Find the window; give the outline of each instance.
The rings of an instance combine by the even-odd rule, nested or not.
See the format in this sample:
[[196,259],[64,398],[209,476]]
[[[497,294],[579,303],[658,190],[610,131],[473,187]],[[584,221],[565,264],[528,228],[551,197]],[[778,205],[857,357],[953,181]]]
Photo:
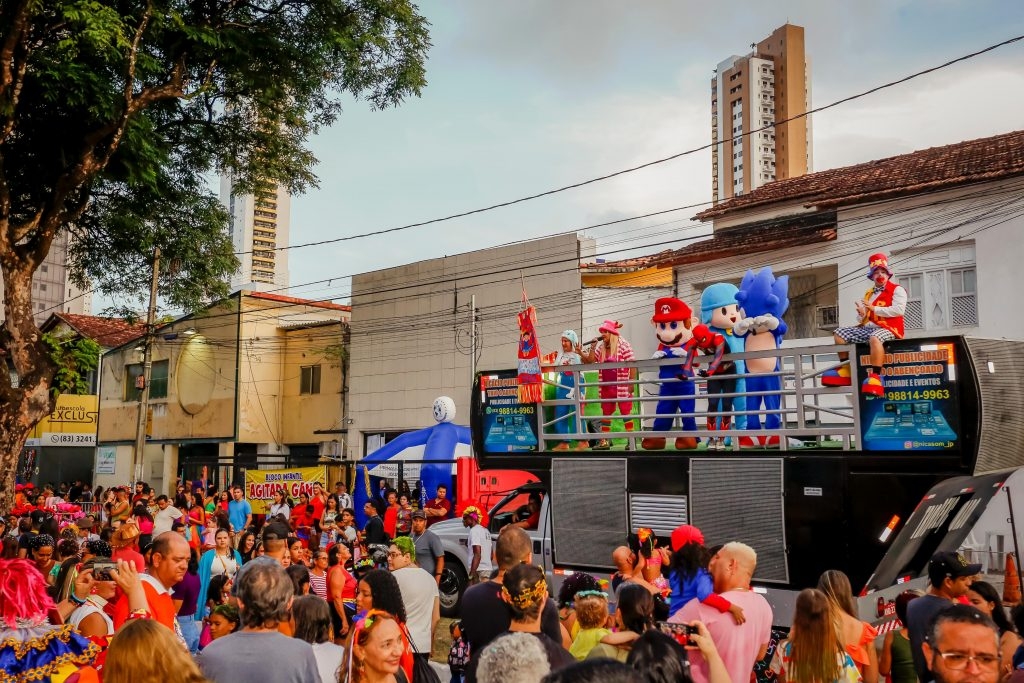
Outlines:
[[908,300],[904,318],[905,327],[909,330],[935,330],[978,325],[976,268],[972,266],[905,274],[899,276],[897,282],[907,290]]
[[[169,364],[169,360],[152,361],[149,399],[159,399],[167,397]],[[137,384],[143,373],[143,364],[138,363],[125,366],[125,382],[124,401],[139,401],[142,393]]]
[[300,394],[308,395],[309,394],[320,394],[321,365],[319,365],[302,366],[300,376]]
[[44,264],[39,268],[41,268],[41,272],[45,272],[44,273],[48,272],[48,265]]

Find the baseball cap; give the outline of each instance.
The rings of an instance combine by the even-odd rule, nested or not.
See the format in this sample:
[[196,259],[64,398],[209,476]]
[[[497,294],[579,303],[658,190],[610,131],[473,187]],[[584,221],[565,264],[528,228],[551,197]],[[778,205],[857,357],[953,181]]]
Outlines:
[[982,568],[982,564],[969,564],[961,553],[950,551],[941,551],[934,554],[929,562],[928,571],[929,578],[932,585],[939,585],[947,577],[955,579],[979,574]]
[[671,545],[673,552],[677,552],[683,547],[689,543],[694,542],[700,544],[704,544],[704,538],[702,532],[695,526],[685,524],[679,526],[671,532]]
[[425,511],[421,510],[413,510],[411,517],[413,519],[426,519]]
[[285,523],[273,521],[267,524],[263,528],[262,535],[262,539],[264,543],[269,540],[286,540],[290,534],[290,528]]

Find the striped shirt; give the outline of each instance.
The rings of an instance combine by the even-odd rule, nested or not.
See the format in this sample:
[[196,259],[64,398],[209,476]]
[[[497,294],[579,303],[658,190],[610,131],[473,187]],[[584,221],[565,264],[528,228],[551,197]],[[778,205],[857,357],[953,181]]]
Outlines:
[[[619,337],[617,352],[606,356],[606,350],[603,344],[598,345],[593,352],[595,362],[607,362],[611,363],[626,362],[635,360],[632,348],[628,341],[623,337]],[[600,378],[602,382],[615,380],[628,382],[630,378],[630,368],[615,368],[600,371]],[[607,397],[604,392],[615,390],[615,396],[621,398],[631,398],[633,393],[631,383],[601,386],[602,397]]]
[[328,599],[327,586],[327,575],[319,576],[315,572],[310,572],[310,589],[312,593],[326,600]]

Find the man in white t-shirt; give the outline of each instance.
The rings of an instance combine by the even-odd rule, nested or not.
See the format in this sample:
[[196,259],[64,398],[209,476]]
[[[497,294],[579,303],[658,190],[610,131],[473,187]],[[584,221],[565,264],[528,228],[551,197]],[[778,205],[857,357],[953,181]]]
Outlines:
[[[714,584],[715,592],[743,609],[744,623],[738,625],[730,612],[722,613],[694,598],[669,619],[674,623],[704,622],[729,673],[729,681],[748,681],[756,662],[765,656],[769,642],[773,615],[770,605],[763,596],[751,590],[750,585],[756,565],[756,552],[744,543],[733,542],[727,544],[712,558],[709,568]],[[708,665],[702,656],[691,656],[691,675],[694,683],[707,683],[709,679]]]
[[474,506],[468,506],[463,513],[463,523],[469,530],[467,546],[467,561],[470,566],[469,579],[470,585],[489,580],[493,567],[491,557],[491,539],[488,530],[480,524],[480,510]]
[[406,622],[416,650],[416,655],[428,661],[431,651],[434,631],[439,620],[439,593],[437,584],[432,575],[414,564],[416,556],[414,543],[410,537],[395,537],[390,546],[388,556],[388,565],[399,586],[406,612]]
[[154,538],[160,534],[172,530],[173,522],[182,517],[182,512],[170,504],[169,496],[161,495],[156,500],[158,509],[154,517],[153,536]]

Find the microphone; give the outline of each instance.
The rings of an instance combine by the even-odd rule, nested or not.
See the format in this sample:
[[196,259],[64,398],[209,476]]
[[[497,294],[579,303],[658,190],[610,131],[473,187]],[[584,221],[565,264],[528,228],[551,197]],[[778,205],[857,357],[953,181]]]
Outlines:
[[588,346],[596,344],[597,342],[602,341],[602,336],[598,336],[584,343],[583,346]]

